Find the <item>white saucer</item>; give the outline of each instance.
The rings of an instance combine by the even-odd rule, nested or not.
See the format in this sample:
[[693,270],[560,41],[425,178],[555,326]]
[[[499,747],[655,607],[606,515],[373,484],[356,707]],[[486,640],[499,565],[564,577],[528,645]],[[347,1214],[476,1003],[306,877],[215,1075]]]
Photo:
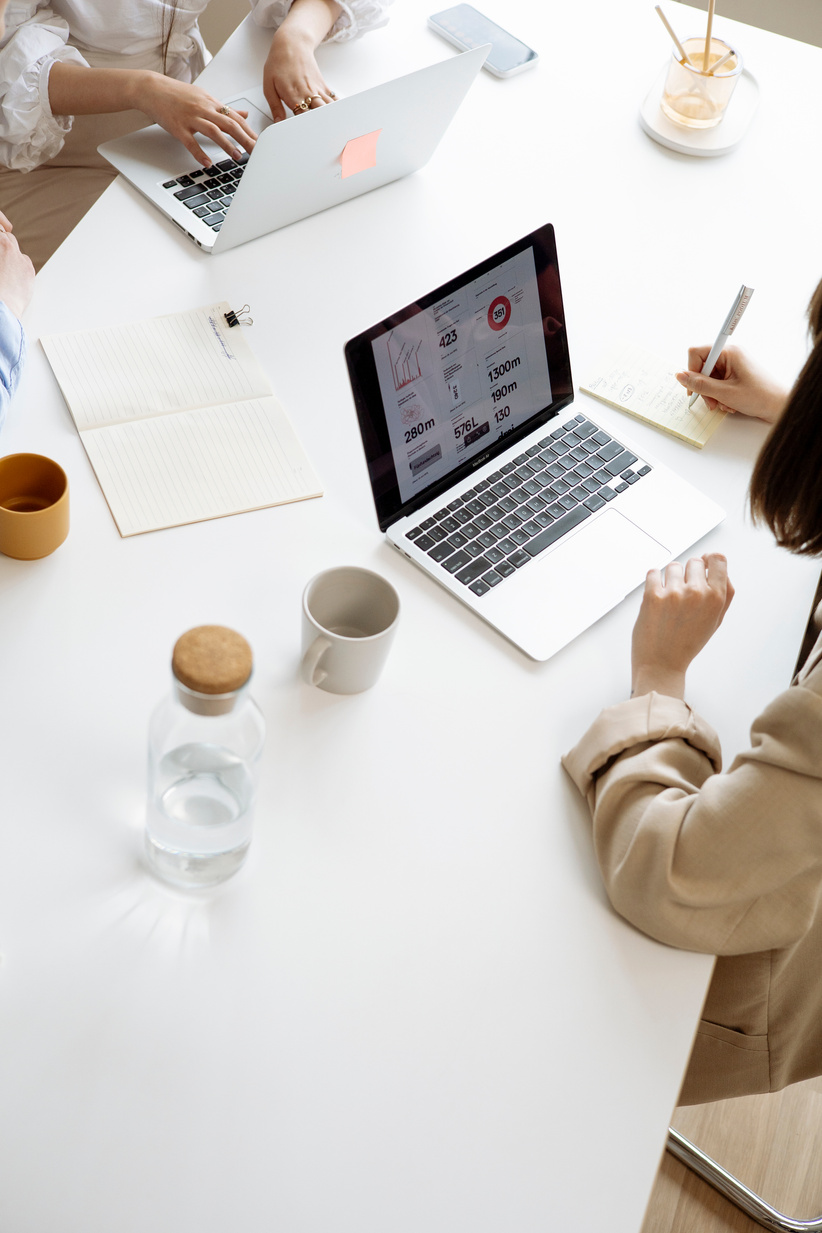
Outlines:
[[747,69],[743,69],[722,121],[716,127],[708,129],[689,129],[673,122],[661,111],[660,100],[668,69],[666,64],[640,107],[639,119],[642,128],[656,142],[670,149],[684,154],[702,157],[721,156],[736,147],[745,135],[758,106],[759,90],[757,81]]

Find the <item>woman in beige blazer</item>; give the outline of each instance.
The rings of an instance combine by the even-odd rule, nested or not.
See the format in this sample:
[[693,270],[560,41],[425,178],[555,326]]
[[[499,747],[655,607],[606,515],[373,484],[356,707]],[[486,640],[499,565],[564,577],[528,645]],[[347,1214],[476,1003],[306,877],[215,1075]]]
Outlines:
[[[719,955],[679,1102],[689,1104],[778,1089],[822,1072],[822,602],[812,616],[795,680],[753,723],[750,747],[722,774],[718,736],[684,701],[686,669],[720,624],[734,594],[723,556],[712,554],[650,573],[632,638],[632,699],[604,711],[562,761],[591,808],[597,856],[611,901],[619,912],[645,932],[671,945]],[[708,349],[692,349],[681,383],[721,408],[765,419],[775,424],[755,466],[750,494],[753,516],[769,525],[779,544],[794,552],[822,557],[822,282],[808,309],[814,348],[792,391],[787,395],[755,371],[736,347],[722,353],[713,378],[699,374]]]

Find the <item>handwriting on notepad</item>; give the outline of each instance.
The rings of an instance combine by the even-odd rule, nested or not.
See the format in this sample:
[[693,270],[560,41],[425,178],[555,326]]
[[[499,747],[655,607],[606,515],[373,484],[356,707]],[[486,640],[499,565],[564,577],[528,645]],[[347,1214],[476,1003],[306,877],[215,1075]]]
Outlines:
[[675,367],[638,345],[622,343],[612,347],[595,371],[591,380],[579,388],[606,403],[630,414],[700,448],[706,443],[725,417],[725,413],[709,409],[701,398],[692,409],[688,408],[688,393],[675,378]]

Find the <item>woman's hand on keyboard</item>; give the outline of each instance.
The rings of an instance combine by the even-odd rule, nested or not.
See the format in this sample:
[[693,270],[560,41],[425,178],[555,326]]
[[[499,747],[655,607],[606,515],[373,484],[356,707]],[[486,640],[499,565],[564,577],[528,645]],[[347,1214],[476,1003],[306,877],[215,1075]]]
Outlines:
[[288,14],[273,37],[263,76],[263,89],[274,120],[279,121],[286,119],[285,105],[296,114],[332,103],[336,97],[324,78],[315,58],[315,50],[342,12],[335,0],[294,0]]
[[139,75],[144,79],[140,84],[138,107],[180,141],[203,166],[209,166],[211,161],[198,143],[196,134],[200,134],[217,144],[231,157],[240,158],[243,149],[251,153],[255,145],[256,135],[247,122],[247,112],[230,109],[225,113],[223,103],[201,88],[155,73],[147,72]]
[[775,423],[779,419],[787,399],[787,392],[754,366],[739,348],[731,345],[721,352],[713,371],[715,375],[703,374],[702,369],[710,350],[709,346],[689,348],[688,357],[689,371],[677,373],[676,378],[689,392],[701,394],[710,409],[733,412]]

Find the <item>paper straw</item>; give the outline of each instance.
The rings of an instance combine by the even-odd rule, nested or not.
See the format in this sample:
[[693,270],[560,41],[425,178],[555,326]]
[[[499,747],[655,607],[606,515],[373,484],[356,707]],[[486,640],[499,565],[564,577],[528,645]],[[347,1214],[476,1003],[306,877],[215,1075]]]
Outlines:
[[724,66],[728,60],[736,54],[734,50],[730,49],[727,53],[725,53],[719,61],[708,70],[708,74],[711,75],[715,74],[718,70]]
[[709,0],[707,28],[704,48],[702,72],[708,73],[711,41],[712,28],[715,6],[715,0]]
[[670,36],[681,59],[692,68],[695,67],[685,51],[659,5],[655,5],[655,10],[658,14]]

